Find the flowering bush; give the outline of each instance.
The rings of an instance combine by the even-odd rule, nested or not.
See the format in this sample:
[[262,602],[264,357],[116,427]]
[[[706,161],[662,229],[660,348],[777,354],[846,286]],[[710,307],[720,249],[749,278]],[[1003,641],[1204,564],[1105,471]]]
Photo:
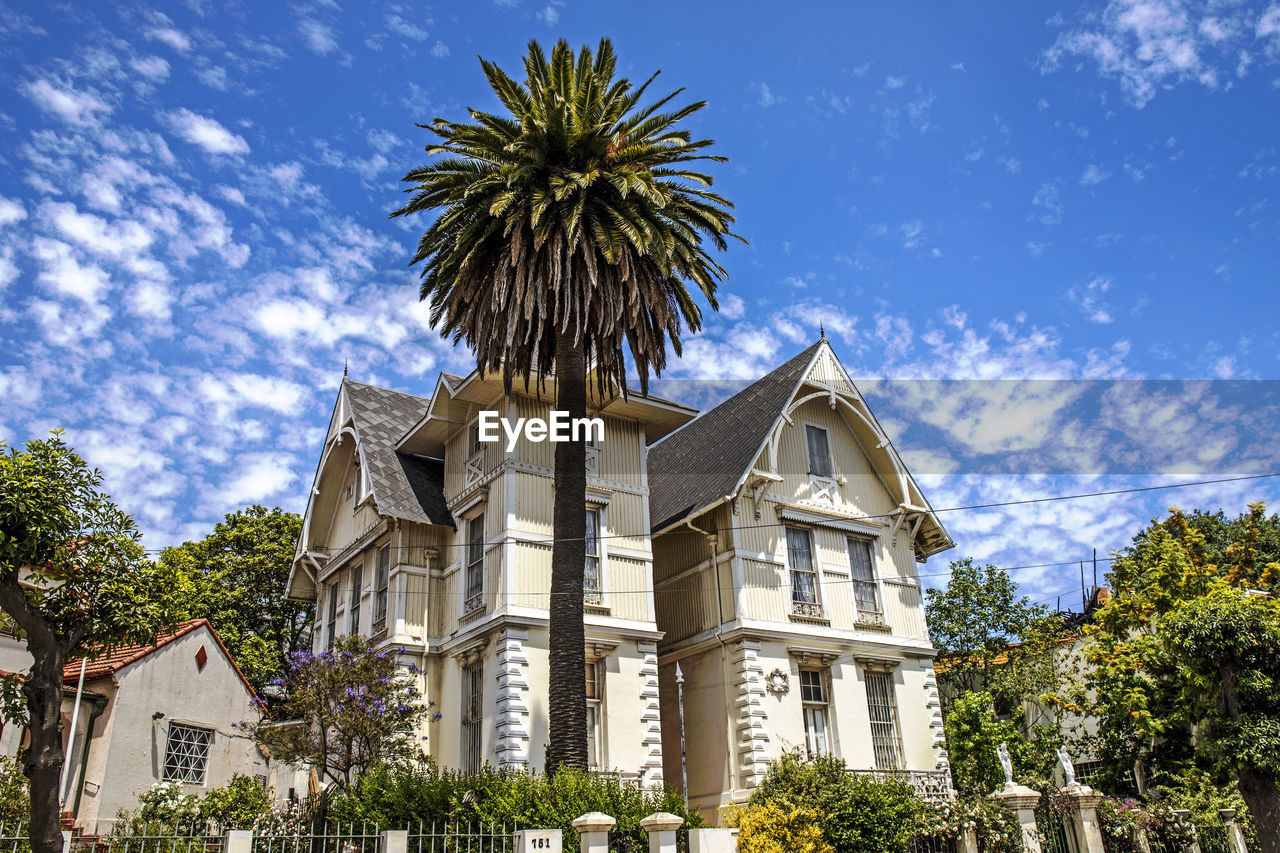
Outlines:
[[25,823],[30,818],[31,810],[27,780],[22,772],[20,764],[16,758],[0,756],[0,825],[12,826]]
[[1020,824],[1012,811],[992,798],[966,797],[953,801],[923,802],[916,819],[916,835],[952,839],[969,830],[974,831],[984,850],[990,853],[1018,853],[1022,850]]
[[720,810],[727,825],[739,828],[738,850],[742,853],[835,853],[835,849],[825,840],[818,813],[808,809],[782,807],[769,803],[745,807],[725,807]]

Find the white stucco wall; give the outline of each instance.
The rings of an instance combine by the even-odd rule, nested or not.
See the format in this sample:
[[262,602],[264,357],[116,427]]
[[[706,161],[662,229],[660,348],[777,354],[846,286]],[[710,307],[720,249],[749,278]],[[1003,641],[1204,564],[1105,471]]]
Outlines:
[[[251,775],[268,775],[267,762],[248,735],[234,725],[259,719],[249,691],[227,659],[223,656],[211,631],[202,625],[116,673],[114,689],[106,678],[93,681],[86,687],[113,696],[106,712],[98,719],[88,758],[84,787],[76,817],[81,826],[93,827],[115,817],[119,810],[137,807],[137,795],[162,780],[169,722],[177,722],[214,730],[204,785],[185,785],[186,793],[202,794],[227,782],[235,771]],[[208,656],[203,670],[197,667],[196,654],[203,645]]]

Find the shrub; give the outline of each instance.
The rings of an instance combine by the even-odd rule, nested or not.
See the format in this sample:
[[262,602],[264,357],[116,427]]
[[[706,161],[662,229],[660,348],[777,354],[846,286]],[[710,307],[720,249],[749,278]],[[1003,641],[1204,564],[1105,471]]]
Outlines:
[[762,783],[753,793],[749,802],[753,806],[771,804],[789,812],[795,809],[812,810],[819,815],[824,837],[837,853],[905,853],[913,829],[918,806],[913,788],[904,782],[893,780],[877,780],[861,775],[850,774],[842,760],[831,756],[802,757],[797,751],[784,754],[771,765]]
[[795,808],[787,809],[768,802],[752,806],[723,810],[726,823],[739,829],[739,853],[834,853],[834,848],[825,840],[818,813],[807,809]]
[[30,819],[31,811],[28,783],[16,758],[0,756],[0,825],[13,826],[26,823]]
[[454,821],[493,823],[512,829],[535,828],[562,828],[566,850],[579,844],[571,821],[588,812],[599,811],[614,817],[617,823],[611,833],[611,850],[624,852],[647,850],[647,835],[639,826],[640,821],[654,812],[669,812],[685,817],[688,826],[703,825],[697,814],[687,815],[682,798],[673,791],[650,788],[583,771],[563,769],[553,777],[518,771],[500,771],[488,767],[472,775],[441,769],[429,762],[425,767],[376,766],[361,776],[347,792],[337,794],[328,808],[328,818],[344,822],[368,822],[382,828],[396,828],[422,823]]
[[199,811],[201,819],[222,829],[251,829],[258,820],[272,810],[272,797],[270,791],[248,776],[240,773],[235,773],[226,785],[209,791],[200,802]]
[[1022,849],[1020,824],[1015,814],[1000,802],[986,797],[962,797],[954,801],[922,802],[914,834],[955,840],[965,830],[974,830],[981,848],[989,853],[1021,853]]
[[1000,788],[1006,780],[997,755],[997,748],[1002,742],[1007,744],[1016,769],[1022,771],[1022,755],[1027,744],[1012,722],[998,719],[995,714],[992,696],[988,693],[979,691],[959,696],[944,724],[947,751],[956,788],[961,794],[984,796]]

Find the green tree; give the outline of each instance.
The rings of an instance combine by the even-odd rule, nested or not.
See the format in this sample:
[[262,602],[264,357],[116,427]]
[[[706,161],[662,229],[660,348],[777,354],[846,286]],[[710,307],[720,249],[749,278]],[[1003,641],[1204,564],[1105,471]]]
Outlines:
[[[723,251],[732,221],[730,202],[710,191],[711,177],[692,167],[698,161],[725,159],[705,153],[713,140],[696,138],[678,125],[706,105],[701,101],[663,112],[682,89],[640,106],[654,76],[638,87],[615,75],[616,58],[612,44],[603,38],[595,52],[583,46],[576,59],[566,41],[558,41],[549,59],[536,41],[529,42],[522,85],[493,63],[481,59],[482,70],[507,115],[470,110],[470,124],[438,118],[425,128],[440,138],[427,153],[444,156],[405,175],[413,197],[391,216],[439,211],[437,218],[421,237],[411,264],[423,263],[421,298],[430,302],[432,323],[456,343],[462,340],[475,352],[479,368],[501,374],[509,393],[516,376],[543,388],[553,374],[557,408],[572,418],[585,417],[589,397],[588,364],[598,406],[626,388],[627,360],[633,361],[642,389],[664,368],[668,347],[679,355],[682,329],[699,330],[702,313],[684,284],[692,281],[714,309],[716,287],[726,274],[706,250],[705,239]],[[585,438],[556,445],[550,621],[549,734],[546,769],[587,764],[583,598],[585,519],[585,442]]]
[[158,562],[182,578],[183,618],[207,618],[250,683],[259,692],[273,680],[284,674],[290,653],[307,648],[307,630],[313,618],[314,606],[285,600],[285,587],[301,525],[300,515],[255,505],[227,515],[206,538],[164,549]]
[[331,780],[343,791],[372,764],[420,758],[421,752],[412,736],[426,712],[421,696],[410,677],[421,673],[414,666],[402,667],[396,659],[404,650],[377,646],[377,642],[361,636],[338,637],[332,649],[317,655],[305,650],[290,654],[290,669],[282,681],[284,696],[279,705],[279,717],[290,722],[261,721],[248,727],[258,743],[274,758],[287,763],[306,763],[314,768],[322,781]]
[[1114,595],[1096,615],[1086,652],[1093,698],[1089,710],[1098,721],[1098,751],[1112,779],[1136,771],[1143,781],[1183,777],[1192,766],[1208,772],[1224,787],[1234,775],[1259,827],[1259,837],[1279,838],[1276,755],[1280,740],[1280,670],[1276,669],[1279,629],[1275,614],[1280,565],[1274,545],[1280,521],[1260,504],[1251,504],[1247,512],[1230,521],[1221,513],[1184,513],[1175,507],[1165,519],[1151,522],[1114,561],[1108,578]]
[[144,556],[135,524],[100,488],[102,480],[55,432],[48,439],[28,441],[23,452],[0,443],[0,606],[23,632],[34,663],[19,687],[26,706],[5,708],[6,716],[22,715],[30,728],[30,746],[23,756],[23,771],[30,783],[31,810],[30,837],[34,853],[58,853],[62,847],[58,782],[64,760],[61,717],[64,666],[71,655],[94,657],[118,644],[151,642],[158,631],[174,621],[164,582]]
[[951,771],[957,790],[965,796],[985,796],[1001,788],[1006,780],[996,751],[1002,742],[1008,746],[1014,766],[1015,778],[1026,783],[1028,747],[1016,725],[996,717],[991,694],[978,690],[957,697],[944,723],[947,749]]

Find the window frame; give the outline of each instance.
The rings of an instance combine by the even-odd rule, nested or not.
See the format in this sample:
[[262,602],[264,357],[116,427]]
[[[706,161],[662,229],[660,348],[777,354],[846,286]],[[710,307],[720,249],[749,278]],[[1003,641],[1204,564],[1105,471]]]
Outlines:
[[[902,770],[905,764],[900,714],[898,708],[896,693],[896,683],[892,672],[863,668],[864,680],[867,700],[868,716],[875,770]],[[884,714],[877,715],[877,709],[887,712],[887,720]],[[883,690],[876,686],[883,684]]]
[[389,606],[389,579],[391,566],[390,549],[390,543],[377,547],[377,563],[375,574],[374,604],[371,630],[376,634],[385,631]]
[[[588,759],[588,770],[601,771],[607,767],[606,736],[606,692],[607,670],[604,658],[588,658],[586,664],[587,675],[586,684]],[[593,711],[596,723],[592,726],[592,715]],[[594,752],[594,764],[591,759]]]
[[348,635],[353,636],[359,635],[361,618],[361,598],[363,590],[364,571],[363,558],[352,565],[348,571],[351,578],[352,588],[348,598],[347,611]]
[[[604,557],[601,545],[604,519],[602,506],[589,505],[584,509],[587,520],[586,535],[584,539],[584,575],[583,582],[584,606],[603,606],[604,568]],[[587,581],[587,568],[591,560],[595,560],[595,587],[589,587]],[[594,525],[591,524],[594,515]]]
[[[802,719],[806,749],[812,755],[829,755],[834,754],[831,741],[831,696],[829,670],[813,667],[800,667],[798,679],[802,711]],[[818,694],[816,698],[807,692],[811,688],[817,688]],[[811,684],[806,684],[806,676],[812,676]]]
[[483,509],[466,520],[466,540],[462,563],[463,615],[482,610],[484,603],[485,570],[486,565],[484,524],[486,520],[486,514]]
[[[813,528],[808,526],[785,524],[784,529],[784,544],[786,555],[791,610],[792,614],[813,618],[824,618],[825,611],[823,606],[819,566],[817,562],[817,551]],[[796,550],[792,546],[791,536],[793,532],[803,535],[807,547],[808,569],[798,569],[793,559]],[[797,592],[801,587],[796,583],[797,575],[810,574],[812,585],[812,602],[797,597]]]
[[[804,421],[803,427],[807,469],[810,476],[822,478],[828,480],[834,480],[836,475],[831,443],[831,431],[825,426],[815,423]],[[814,461],[814,452],[810,440],[810,431],[821,433],[825,447],[825,462],[826,472],[815,470]]]
[[335,573],[334,579],[327,585],[327,606],[325,627],[326,643],[326,650],[332,650],[336,641],[337,615],[339,592],[339,583],[340,573]]
[[[215,729],[189,723],[170,720],[166,734],[164,757],[162,767],[162,780],[176,782],[180,784],[204,787],[207,781],[209,756],[214,742]],[[173,761],[176,754],[174,750],[175,745],[179,746],[186,745],[203,751],[199,754],[191,753],[176,757],[199,761],[198,768],[189,763],[184,767],[182,763]],[[174,736],[180,732],[197,733],[203,735],[203,745],[194,740],[178,742]],[[198,774],[198,778],[190,778],[193,773]],[[177,773],[171,773],[171,769],[176,767]]]
[[483,702],[484,668],[483,660],[476,660],[461,667],[461,690],[462,706],[460,718],[460,748],[459,765],[464,772],[474,772],[480,770],[483,745]]
[[[854,608],[857,618],[868,617],[864,621],[883,621],[885,606],[880,574],[876,564],[875,542],[868,538],[852,535],[846,535],[846,551],[849,562],[850,582]],[[866,548],[868,578],[860,577],[854,557],[854,547]],[[872,600],[872,607],[864,608],[859,592],[870,588]]]

